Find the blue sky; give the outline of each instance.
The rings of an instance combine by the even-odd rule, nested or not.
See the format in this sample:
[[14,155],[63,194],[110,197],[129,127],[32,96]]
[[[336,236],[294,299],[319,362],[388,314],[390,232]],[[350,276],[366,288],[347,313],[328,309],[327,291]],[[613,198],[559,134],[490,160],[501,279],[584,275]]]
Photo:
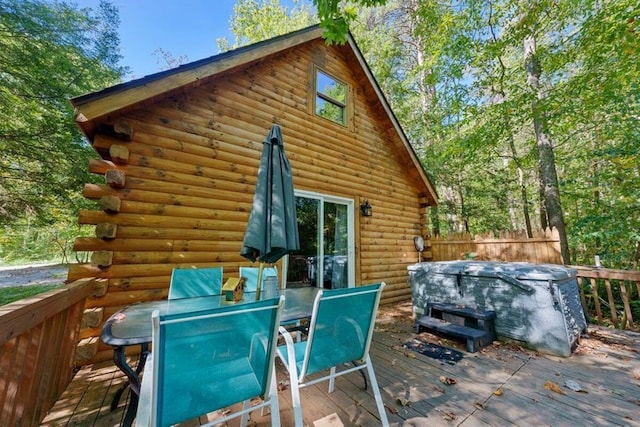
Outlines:
[[[234,39],[229,30],[229,21],[233,13],[234,0],[110,0],[119,10],[121,23],[119,31],[121,56],[123,56],[122,65],[130,67],[131,72],[127,80],[155,73],[166,67],[164,63],[158,64],[159,56],[153,53],[160,48],[170,53],[175,59],[185,54],[190,62],[220,53],[215,39],[226,36],[233,43]],[[77,0],[78,6],[96,7],[99,0]]]
[[[154,55],[155,51],[161,48],[176,58],[187,56],[189,62],[208,57],[219,53],[216,40],[221,37],[227,37],[232,45],[235,40],[229,29],[229,23],[236,0],[110,0],[119,10],[121,23],[119,31],[121,56],[123,56],[122,65],[129,67],[131,71],[126,80],[143,77],[167,68],[165,63],[158,63],[161,55]],[[79,7],[97,7],[99,0],[75,0]],[[286,0],[281,2],[291,8],[291,1]]]

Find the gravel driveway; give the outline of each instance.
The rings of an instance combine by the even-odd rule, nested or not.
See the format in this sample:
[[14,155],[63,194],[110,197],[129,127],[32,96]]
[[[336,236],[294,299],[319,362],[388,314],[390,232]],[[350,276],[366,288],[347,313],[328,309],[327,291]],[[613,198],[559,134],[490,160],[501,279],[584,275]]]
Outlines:
[[65,264],[39,264],[35,265],[12,266],[8,267],[0,266],[0,288],[5,287],[25,286],[32,285],[61,284],[67,279],[68,266]]

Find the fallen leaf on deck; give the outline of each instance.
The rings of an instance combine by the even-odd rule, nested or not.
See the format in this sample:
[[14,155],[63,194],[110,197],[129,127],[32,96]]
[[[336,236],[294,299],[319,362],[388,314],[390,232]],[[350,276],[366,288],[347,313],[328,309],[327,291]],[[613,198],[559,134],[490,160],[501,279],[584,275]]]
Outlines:
[[557,383],[547,380],[544,385],[544,388],[559,394],[566,394],[560,387]]
[[458,416],[451,412],[445,411],[443,414],[443,418],[449,421],[456,420]]
[[433,387],[438,391],[443,394],[446,394],[446,390],[438,386]]
[[400,397],[396,399],[396,402],[402,406],[408,406],[410,402],[409,400],[403,397]]
[[439,379],[443,384],[450,385],[456,384],[458,382],[453,378],[444,376],[440,376]]
[[474,406],[478,409],[486,410],[488,408],[488,404],[479,402],[474,402]]
[[398,410],[394,407],[392,407],[385,405],[385,406],[389,411],[390,412],[395,415],[399,414],[398,413]]
[[588,393],[588,392],[581,387],[580,384],[573,380],[570,379],[565,381],[564,386],[575,392]]
[[502,396],[503,394],[504,393],[502,388],[499,388],[492,393],[497,396]]

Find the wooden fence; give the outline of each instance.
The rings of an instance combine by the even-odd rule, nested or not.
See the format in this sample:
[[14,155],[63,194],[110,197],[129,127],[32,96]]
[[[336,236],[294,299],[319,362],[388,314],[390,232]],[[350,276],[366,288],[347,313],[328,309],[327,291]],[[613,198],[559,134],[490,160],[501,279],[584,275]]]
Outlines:
[[580,295],[583,307],[590,323],[608,324],[620,329],[638,329],[640,325],[634,324],[634,318],[640,322],[640,271],[616,270],[612,269],[571,266],[578,270],[578,282],[580,290]]
[[91,279],[83,279],[72,283],[64,288],[50,291],[31,298],[25,299],[0,307],[0,426],[38,426],[46,414],[69,384],[73,376],[74,360],[86,298],[96,290],[96,282]]
[[497,237],[490,235],[486,236],[478,235],[473,238],[468,234],[458,234],[444,238],[436,237],[429,238],[431,257],[433,261],[442,261],[466,259],[503,261],[516,261],[536,263],[542,263],[563,264],[560,249],[558,231],[554,228],[538,233],[532,238],[528,238],[523,233],[513,232],[502,233]]

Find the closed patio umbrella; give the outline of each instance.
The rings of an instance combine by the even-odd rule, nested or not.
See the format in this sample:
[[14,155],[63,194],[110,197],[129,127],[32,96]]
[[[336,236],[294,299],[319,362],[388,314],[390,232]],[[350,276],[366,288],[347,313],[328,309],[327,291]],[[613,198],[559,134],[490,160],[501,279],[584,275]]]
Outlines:
[[292,174],[290,165],[284,150],[282,134],[279,126],[274,124],[264,142],[257,178],[256,188],[251,211],[240,254],[247,259],[260,262],[260,268],[256,299],[260,298],[260,288],[264,263],[274,263],[286,254],[299,249],[299,239]]

